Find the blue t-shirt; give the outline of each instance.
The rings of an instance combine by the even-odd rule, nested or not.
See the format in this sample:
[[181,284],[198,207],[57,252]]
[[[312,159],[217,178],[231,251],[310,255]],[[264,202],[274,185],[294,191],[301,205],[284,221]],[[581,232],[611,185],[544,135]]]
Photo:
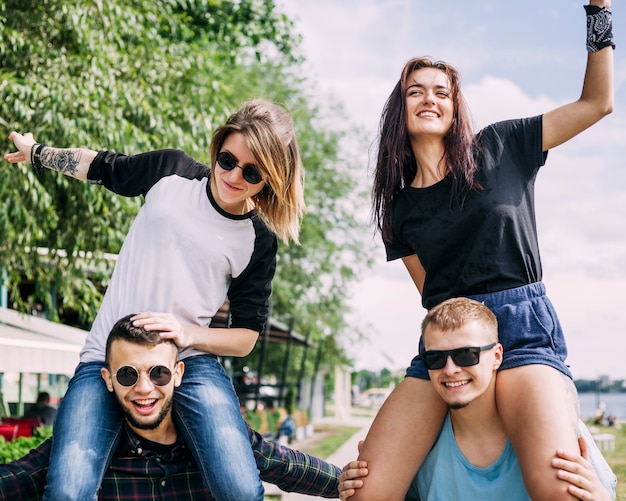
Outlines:
[[493,464],[484,468],[475,467],[464,456],[456,442],[449,414],[448,413],[438,438],[412,483],[405,501],[448,501],[452,500],[475,501],[483,501],[487,499],[514,501],[530,501],[524,485],[519,465],[513,448],[508,439],[501,455]]

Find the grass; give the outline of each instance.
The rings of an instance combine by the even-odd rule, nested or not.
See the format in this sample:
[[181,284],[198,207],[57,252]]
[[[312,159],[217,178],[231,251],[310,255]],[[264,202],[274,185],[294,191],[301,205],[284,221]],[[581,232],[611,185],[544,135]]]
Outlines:
[[615,435],[615,450],[610,452],[603,452],[604,456],[616,475],[618,480],[616,488],[616,501],[626,501],[626,426],[619,429],[612,427],[597,427],[601,433],[609,433]]
[[328,425],[316,426],[315,430],[316,434],[322,434],[322,439],[312,444],[307,448],[306,452],[313,456],[326,459],[330,456],[337,450],[360,429],[360,427]]
[[[291,444],[296,448],[313,456],[326,459],[336,451],[361,428],[357,427],[330,425],[316,425],[314,436],[299,444],[297,443]],[[282,497],[279,495],[265,494],[264,501],[279,501]]]

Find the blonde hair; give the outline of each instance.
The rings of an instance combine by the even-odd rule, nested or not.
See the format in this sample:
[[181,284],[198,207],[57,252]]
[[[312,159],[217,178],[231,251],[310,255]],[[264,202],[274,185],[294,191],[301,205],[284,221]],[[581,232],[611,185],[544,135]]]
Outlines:
[[422,322],[422,336],[428,327],[432,326],[444,332],[456,330],[464,326],[473,321],[478,321],[483,325],[489,338],[489,342],[498,342],[498,330],[497,319],[493,312],[486,306],[482,303],[468,298],[461,297],[449,299],[441,303],[429,310]]
[[213,134],[211,145],[211,164],[215,165],[217,157],[228,135],[237,132],[243,135],[247,144],[267,185],[253,198],[257,209],[268,225],[286,244],[291,240],[299,244],[300,221],[305,210],[304,193],[304,171],[292,120],[283,108],[276,104],[262,99],[254,99],[243,103],[237,111],[220,127]]

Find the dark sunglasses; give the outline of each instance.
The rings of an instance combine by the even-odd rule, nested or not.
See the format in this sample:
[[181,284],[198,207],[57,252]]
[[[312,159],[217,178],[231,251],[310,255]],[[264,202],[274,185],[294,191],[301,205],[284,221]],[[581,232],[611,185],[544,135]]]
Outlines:
[[[127,365],[119,368],[113,376],[117,379],[118,383],[123,386],[128,387],[134,386],[139,381],[140,373],[134,366]],[[160,386],[165,386],[171,381],[172,373],[168,367],[161,365],[155,365],[147,371],[151,382],[155,385]]]
[[477,365],[480,360],[480,352],[492,349],[497,343],[493,343],[488,345],[480,347],[466,347],[449,350],[434,350],[426,351],[421,354],[421,358],[425,366],[429,370],[435,370],[442,369],[446,365],[448,356],[450,356],[455,364],[460,367],[467,367]]
[[258,169],[254,165],[248,164],[243,166],[237,165],[237,160],[231,153],[224,151],[217,154],[217,162],[221,168],[227,171],[230,171],[237,167],[241,168],[244,180],[253,185],[261,182],[264,179]]

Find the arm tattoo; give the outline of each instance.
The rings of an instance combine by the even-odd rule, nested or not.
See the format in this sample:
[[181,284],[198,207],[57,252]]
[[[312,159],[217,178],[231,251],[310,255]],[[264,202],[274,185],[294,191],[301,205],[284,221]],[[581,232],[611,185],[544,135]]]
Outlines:
[[46,147],[41,152],[41,164],[45,167],[75,177],[82,154],[81,150],[77,148],[69,149],[63,149],[50,147]]

